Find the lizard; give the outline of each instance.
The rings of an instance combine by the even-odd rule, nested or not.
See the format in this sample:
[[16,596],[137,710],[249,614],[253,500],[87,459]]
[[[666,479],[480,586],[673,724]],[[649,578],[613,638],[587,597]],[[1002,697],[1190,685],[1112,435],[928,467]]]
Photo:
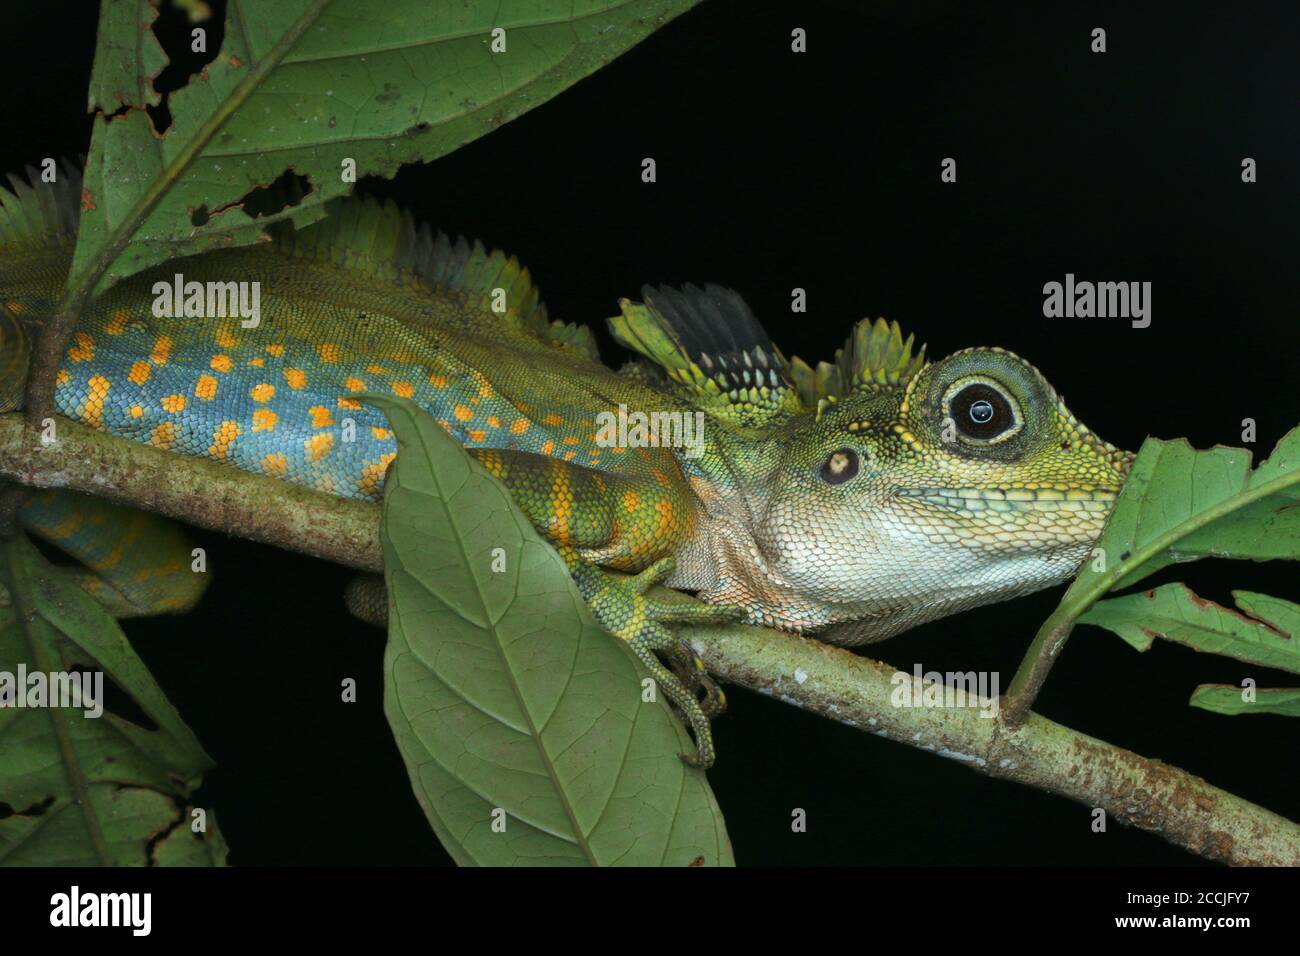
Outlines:
[[[647,287],[607,322],[613,338],[636,356],[618,371],[602,362],[590,328],[551,319],[529,274],[511,255],[422,227],[392,204],[354,196],[334,201],[326,218],[298,230],[284,223],[267,228],[270,241],[174,260],[116,283],[85,308],[56,375],[57,412],[115,435],[343,496],[378,501],[397,445],[384,414],[354,397],[369,390],[391,393],[419,404],[503,485],[529,521],[558,551],[599,624],[630,647],[692,729],[698,751],[682,758],[704,768],[716,759],[709,723],[726,701],[678,633],[680,624],[744,620],[849,646],[886,639],[919,623],[1048,587],[1070,577],[1096,541],[1133,459],[1080,424],[1038,369],[1007,350],[973,346],[933,363],[896,322],[860,320],[831,362],[785,358],[738,293],[719,286]],[[79,581],[119,615],[185,610],[201,595],[183,537],[162,519],[57,490],[34,495],[18,513],[22,526],[85,562]],[[53,310],[70,266],[78,218],[80,182],[67,174],[55,185],[11,177],[12,193],[0,189],[0,412],[18,409],[35,318]],[[187,281],[260,282],[262,316],[252,329],[236,318],[158,317],[154,289],[180,273]],[[355,613],[383,618],[382,594],[362,585],[349,596]],[[628,435],[602,438],[600,423],[618,413],[635,424]],[[694,593],[685,603],[655,597],[655,584]],[[666,434],[636,430],[636,413],[656,417]],[[690,423],[699,423],[697,447],[681,447]]]

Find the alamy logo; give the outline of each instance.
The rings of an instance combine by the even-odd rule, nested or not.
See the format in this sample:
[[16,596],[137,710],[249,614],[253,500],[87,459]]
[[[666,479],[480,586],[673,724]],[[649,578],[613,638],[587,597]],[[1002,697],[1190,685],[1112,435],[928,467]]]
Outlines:
[[211,318],[240,317],[240,326],[247,329],[256,328],[260,322],[260,283],[256,281],[205,282],[185,281],[183,275],[178,273],[172,282],[160,281],[153,284],[152,291],[155,297],[152,308],[153,316],[160,318]]
[[898,670],[891,678],[894,689],[891,694],[891,705],[902,708],[924,707],[941,708],[978,708],[982,717],[995,718],[999,711],[999,672],[922,672],[921,664],[916,663],[912,675]]
[[684,449],[684,457],[692,459],[699,457],[704,451],[704,413],[700,411],[693,412],[667,411],[646,413],[642,412],[629,412],[625,404],[620,403],[617,412],[605,411],[596,415],[597,431],[595,442],[599,447],[668,447]]
[[1044,317],[1099,318],[1115,317],[1131,319],[1133,328],[1147,328],[1151,322],[1151,282],[1104,282],[1076,281],[1073,273],[1067,273],[1065,283],[1050,281],[1043,285],[1044,302],[1043,311]]
[[134,936],[148,936],[151,931],[151,892],[119,893],[82,893],[77,885],[73,885],[68,893],[56,893],[51,898],[50,924],[55,927],[130,927]]
[[28,672],[25,664],[19,663],[16,673],[0,670],[0,708],[57,708],[82,709],[86,718],[99,718],[103,712],[103,671],[68,672],[64,671],[46,673],[39,671]]

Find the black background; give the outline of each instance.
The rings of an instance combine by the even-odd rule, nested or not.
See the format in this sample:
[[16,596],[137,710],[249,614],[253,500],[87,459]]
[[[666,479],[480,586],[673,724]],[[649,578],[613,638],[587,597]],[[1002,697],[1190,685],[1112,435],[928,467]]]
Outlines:
[[[1258,422],[1257,459],[1298,421],[1296,218],[1300,210],[1299,13],[1291,3],[1241,6],[997,5],[886,2],[714,3],[695,9],[553,101],[441,160],[360,187],[395,199],[435,225],[509,249],[533,270],[553,316],[598,325],[645,282],[717,281],[741,290],[785,353],[827,359],[858,317],[886,315],[927,341],[935,358],[967,345],[1002,345],[1037,363],[1082,419],[1110,441],[1135,450],[1146,435],[1240,445],[1244,417]],[[215,809],[237,864],[448,864],[419,810],[381,711],[382,634],[349,619],[340,599],[349,571],[280,551],[200,531],[214,581],[200,608],[188,617],[126,622],[133,643],[217,762],[198,798]],[[714,723],[720,759],[710,776],[741,864],[1199,863],[1155,836],[1117,825],[1093,834],[1089,809],[732,689],[732,711]],[[1262,686],[1294,685],[1294,678],[1160,643],[1141,656],[1108,632],[1080,627],[1047,683],[1037,710],[1076,729],[1184,768],[1293,819],[1300,817],[1294,720],[1218,717],[1185,706],[1196,684],[1255,677]],[[5,6],[6,56],[0,59],[0,172],[87,149],[86,91],[95,37],[94,5],[73,0]],[[1001,671],[1005,683],[1061,589],[929,624],[871,650],[905,669]],[[1141,330],[1122,320],[1044,319],[1041,286],[1070,272],[1082,279],[1151,281],[1153,324]],[[1161,574],[1224,602],[1233,586],[1298,599],[1293,566],[1205,562]],[[790,315],[791,288],[807,289],[809,314]],[[340,681],[357,678],[360,702],[340,704]],[[940,159],[957,158],[959,182],[940,183]],[[1094,26],[1108,30],[1108,53],[1088,51]],[[790,30],[808,30],[808,53],[790,52]],[[1241,183],[1240,161],[1257,159],[1259,182]],[[790,833],[793,807],[808,811],[808,832]],[[642,158],[657,160],[658,183],[640,181]],[[601,328],[604,355],[620,358]]]

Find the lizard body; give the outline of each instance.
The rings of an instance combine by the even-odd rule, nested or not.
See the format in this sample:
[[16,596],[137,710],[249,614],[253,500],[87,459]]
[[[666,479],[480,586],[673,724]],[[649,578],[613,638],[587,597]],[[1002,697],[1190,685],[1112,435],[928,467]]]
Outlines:
[[[272,242],[185,258],[126,279],[95,300],[82,316],[57,377],[58,412],[121,436],[343,496],[378,500],[396,445],[383,414],[352,396],[385,391],[418,403],[504,484],[527,517],[557,547],[604,627],[627,640],[691,721],[705,765],[713,758],[706,717],[718,698],[701,701],[655,655],[677,650],[670,623],[737,617],[851,643],[881,639],[925,620],[1054,584],[1071,574],[1098,534],[1131,460],[1077,422],[1036,369],[998,349],[970,349],[931,365],[891,323],[860,322],[834,362],[812,367],[779,353],[738,295],[720,288],[644,289],[641,303],[624,300],[610,330],[641,358],[619,373],[601,363],[588,329],[550,321],[526,270],[504,254],[420,228],[390,205],[355,198],[335,205],[327,220],[297,232],[279,230]],[[0,410],[18,405],[31,317],[51,309],[60,296],[75,240],[75,183],[28,187],[16,180],[14,197],[0,191],[0,369]],[[152,306],[178,272],[186,282],[260,282],[262,312],[255,328],[236,318],[160,317]],[[610,439],[609,420],[628,413],[655,414],[681,440],[691,423],[703,423],[691,448]],[[29,527],[68,547],[75,508],[57,495],[34,500],[23,516]],[[683,607],[653,600],[644,590],[659,581],[698,593],[705,603]]]

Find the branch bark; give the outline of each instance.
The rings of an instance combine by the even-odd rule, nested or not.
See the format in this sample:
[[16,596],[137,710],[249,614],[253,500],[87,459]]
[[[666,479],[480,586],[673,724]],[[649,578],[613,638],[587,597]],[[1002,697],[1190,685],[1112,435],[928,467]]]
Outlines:
[[[1106,811],[1108,816],[1152,832],[1199,855],[1233,865],[1300,865],[1300,826],[1175,767],[1088,736],[1030,712],[1013,728],[1003,711],[989,718],[973,707],[899,707],[892,704],[898,670],[890,665],[812,640],[757,627],[693,628],[688,639],[711,673],[853,727],[961,762],[977,772],[1029,785]],[[905,673],[913,701],[920,699],[922,689]]]
[[[959,761],[979,773],[1016,781],[1105,810],[1109,816],[1151,831],[1173,843],[1208,858],[1239,865],[1300,865],[1300,826],[1186,772],[1085,735],[1030,712],[1013,728],[1003,715],[984,717],[977,708],[901,707],[893,705],[896,668],[819,642],[753,626],[690,629],[688,638],[713,674],[834,720]],[[57,421],[58,442],[43,447],[15,413],[0,416],[0,476],[34,487],[72,489],[364,570],[381,571],[377,505],[340,499],[200,459],[185,457],[97,432],[60,417]]]
[[0,476],[34,488],[58,488],[86,492],[117,503],[169,516],[198,526],[270,544],[364,570],[382,572],[383,562],[378,536],[379,506],[319,493],[272,478],[250,474],[209,460],[183,456],[99,432],[62,417],[55,418],[57,441],[44,446],[37,431],[24,429],[21,413],[0,414]]

